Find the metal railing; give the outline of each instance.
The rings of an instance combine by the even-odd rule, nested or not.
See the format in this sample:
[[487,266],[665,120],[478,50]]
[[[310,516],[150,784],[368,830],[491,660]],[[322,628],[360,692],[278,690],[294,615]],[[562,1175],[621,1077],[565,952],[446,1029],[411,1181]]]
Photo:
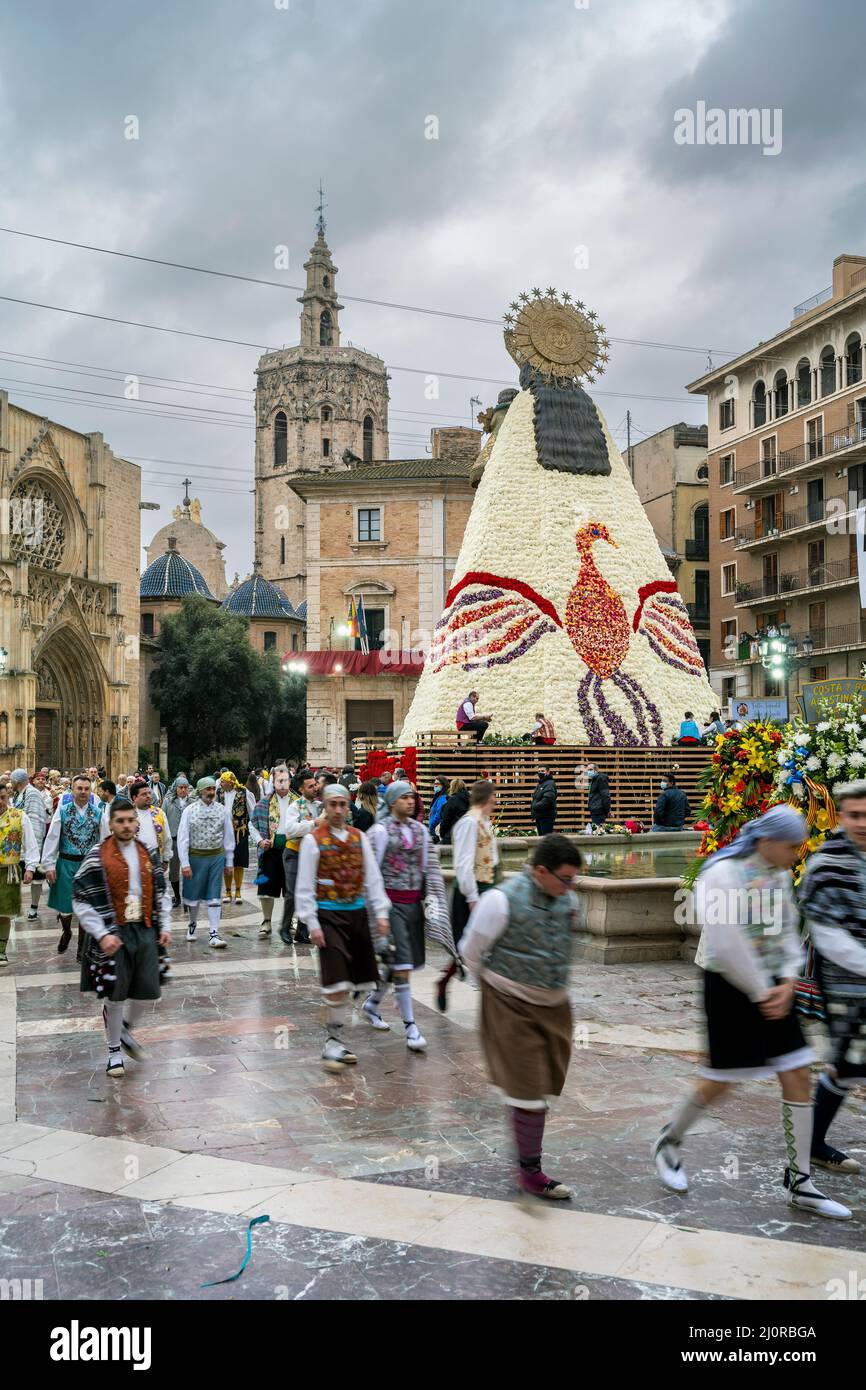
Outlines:
[[[832,626],[790,634],[792,640],[797,643],[797,648],[801,649],[804,638],[810,635],[813,645],[812,654],[848,647],[866,647],[866,622],[860,621],[847,624]],[[751,662],[757,662],[762,659],[756,645],[747,659]]]
[[791,595],[817,587],[848,582],[857,578],[856,562],[848,560],[827,562],[794,572],[784,572],[778,575],[751,582],[738,582],[736,590],[736,603],[748,603],[782,595]]
[[763,459],[735,472],[734,483],[735,488],[746,487],[775,477],[866,442],[866,421],[855,421],[849,426],[781,452],[773,459]]
[[848,493],[809,503],[804,507],[791,511],[786,510],[777,516],[774,524],[757,528],[756,522],[747,527],[737,528],[735,548],[740,548],[747,545],[777,539],[787,533],[811,525],[825,522],[830,518],[840,521],[845,512],[837,505],[843,502],[847,509]]
[[796,318],[832,298],[832,286],[830,286],[812,296],[808,299],[800,304],[795,306],[792,317]]
[[685,554],[686,560],[708,560],[709,556],[709,540],[707,536],[704,538],[687,538],[685,544]]
[[695,603],[687,603],[686,606],[689,617],[694,627],[708,627],[710,619],[710,610],[708,605],[699,605]]

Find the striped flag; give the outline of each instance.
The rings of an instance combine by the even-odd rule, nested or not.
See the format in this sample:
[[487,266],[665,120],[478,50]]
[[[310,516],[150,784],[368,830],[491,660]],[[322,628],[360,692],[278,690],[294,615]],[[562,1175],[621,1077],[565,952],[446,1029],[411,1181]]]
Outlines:
[[360,650],[364,653],[369,653],[369,642],[363,603],[363,597],[360,595],[355,603],[355,612],[357,627],[357,635],[360,641]]

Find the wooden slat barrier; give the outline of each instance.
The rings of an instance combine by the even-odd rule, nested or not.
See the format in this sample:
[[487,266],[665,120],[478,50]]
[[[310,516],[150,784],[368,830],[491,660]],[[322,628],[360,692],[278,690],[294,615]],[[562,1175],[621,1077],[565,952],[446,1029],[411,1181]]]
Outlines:
[[[496,819],[502,834],[508,829],[535,832],[529,806],[539,767],[547,767],[554,775],[558,793],[557,830],[579,832],[589,820],[586,790],[575,790],[575,769],[591,761],[609,777],[612,802],[610,819],[619,823],[630,817],[650,825],[661,779],[676,768],[677,783],[688,796],[694,821],[702,818],[697,782],[711,755],[711,749],[700,745],[663,748],[595,747],[556,744],[552,747],[518,746],[439,746],[419,738],[417,746],[418,790],[429,805],[434,776],[461,777],[468,785],[481,778],[490,778],[499,788],[499,812]],[[353,745],[356,768],[375,746],[371,740],[357,740]]]

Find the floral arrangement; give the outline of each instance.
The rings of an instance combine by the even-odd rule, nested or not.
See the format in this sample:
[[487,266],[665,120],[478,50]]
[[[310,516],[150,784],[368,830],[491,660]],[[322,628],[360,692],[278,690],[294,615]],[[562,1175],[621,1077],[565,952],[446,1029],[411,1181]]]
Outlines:
[[766,811],[770,805],[784,798],[777,785],[780,752],[785,734],[776,724],[755,720],[738,729],[733,728],[717,736],[709,764],[701,776],[697,787],[703,792],[702,809],[707,826],[697,856],[683,878],[687,887],[694,881],[706,857],[730,842],[745,823]]
[[[457,707],[472,688],[479,688],[479,708],[495,720],[495,743],[528,733],[534,711],[541,709],[554,722],[559,743],[645,743],[668,746],[688,708],[704,719],[718,704],[701,665],[673,659],[664,642],[675,640],[677,654],[695,645],[688,618],[678,596],[666,591],[672,577],[627,469],[599,411],[611,468],[610,474],[576,474],[542,468],[537,452],[532,393],[524,389],[513,399],[495,437],[467,523],[446,607],[399,739],[413,744],[419,731],[453,727]],[[589,647],[598,667],[606,654],[612,669],[587,682],[591,667],[578,652],[568,628],[568,603],[582,564],[575,537],[589,525],[607,529],[610,539],[593,539],[592,558],[601,579],[623,605],[629,636],[621,651],[603,652],[605,633]]]
[[811,727],[800,717],[794,720],[778,753],[775,781],[778,799],[795,803],[808,821],[809,835],[804,847],[804,859],[795,871],[795,880],[799,881],[807,855],[815,849],[837,825],[838,818],[833,798],[840,784],[866,777],[866,713],[861,699],[836,700],[819,700],[815,703],[820,719]]

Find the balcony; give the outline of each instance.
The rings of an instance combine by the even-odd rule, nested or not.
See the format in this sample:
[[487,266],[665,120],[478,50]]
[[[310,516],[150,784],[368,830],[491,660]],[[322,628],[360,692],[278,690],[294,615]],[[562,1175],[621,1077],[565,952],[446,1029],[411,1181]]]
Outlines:
[[708,561],[709,557],[709,541],[707,536],[702,538],[687,538],[685,544],[685,557],[687,561],[691,560],[696,561]]
[[800,473],[815,469],[828,459],[866,443],[866,421],[858,421],[845,428],[828,434],[781,452],[773,459],[764,459],[734,472],[734,492],[767,488],[771,489],[780,476]]
[[690,620],[694,629],[705,629],[709,628],[710,618],[710,610],[708,604],[687,603],[686,606]]
[[[810,630],[808,634],[812,638],[813,646],[812,655],[851,648],[866,647],[866,620],[853,623]],[[756,641],[753,645],[753,654],[747,658],[749,665],[761,661]],[[805,632],[797,633],[792,632],[791,637],[796,641],[798,649],[802,647]]]
[[775,543],[791,533],[804,531],[816,525],[826,525],[830,520],[840,525],[847,512],[848,492],[810,503],[796,510],[784,510],[777,517],[774,525],[759,528],[757,523],[736,529],[735,549]]
[[857,581],[856,561],[846,560],[828,562],[795,572],[784,572],[776,576],[752,582],[738,582],[736,590],[736,606],[746,606],[763,603],[766,599],[793,596],[816,589],[822,589],[850,584]]

